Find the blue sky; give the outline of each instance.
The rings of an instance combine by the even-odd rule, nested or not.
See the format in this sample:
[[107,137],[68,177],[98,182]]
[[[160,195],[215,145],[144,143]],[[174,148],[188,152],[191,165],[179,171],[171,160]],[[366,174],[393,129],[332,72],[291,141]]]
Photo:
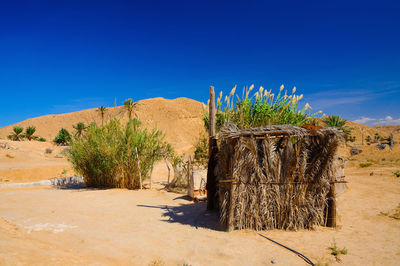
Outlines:
[[155,97],[175,98],[188,97],[206,103],[210,84],[227,93],[237,84],[239,88],[252,84],[278,90],[282,83],[288,88],[296,86],[298,92],[305,95],[302,104],[309,102],[314,110],[322,110],[327,114],[338,114],[348,119],[371,124],[400,124],[400,4],[392,1],[165,1],[1,1],[0,12],[0,88],[2,101],[0,105],[0,127],[40,115],[64,113],[101,106],[113,106],[115,96],[119,104],[128,97],[138,100]]

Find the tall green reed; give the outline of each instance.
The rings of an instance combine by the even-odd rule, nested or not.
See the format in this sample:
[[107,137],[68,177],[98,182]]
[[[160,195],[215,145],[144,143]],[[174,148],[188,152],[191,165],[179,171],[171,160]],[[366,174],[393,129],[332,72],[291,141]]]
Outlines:
[[[228,96],[227,94],[222,102],[223,93],[221,91],[217,99],[216,110],[216,126],[217,132],[224,124],[232,123],[241,129],[246,129],[271,125],[290,124],[300,126],[310,123],[310,119],[322,112],[311,113],[309,110],[313,109],[307,102],[303,108],[299,109],[299,101],[303,98],[303,94],[296,96],[296,87],[293,88],[288,96],[288,91],[284,89],[284,85],[281,86],[277,94],[273,93],[271,88],[269,91],[261,87],[251,95],[250,94],[254,88],[254,84],[249,87],[244,87],[240,98],[236,91],[236,85],[231,91]],[[208,130],[209,118],[208,110],[204,111],[204,124]]]

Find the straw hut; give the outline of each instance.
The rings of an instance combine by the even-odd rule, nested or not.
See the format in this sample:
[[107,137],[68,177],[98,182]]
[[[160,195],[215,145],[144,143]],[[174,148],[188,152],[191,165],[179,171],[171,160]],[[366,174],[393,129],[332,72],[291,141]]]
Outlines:
[[217,185],[217,192],[214,196],[219,208],[221,221],[229,231],[235,229],[253,229],[257,230],[272,229],[283,229],[287,230],[308,229],[318,226],[335,226],[336,213],[334,184],[337,182],[338,162],[336,154],[340,140],[341,132],[334,128],[318,129],[309,129],[288,125],[281,125],[247,130],[240,130],[233,126],[229,126],[222,129],[217,137],[219,143],[214,173]]

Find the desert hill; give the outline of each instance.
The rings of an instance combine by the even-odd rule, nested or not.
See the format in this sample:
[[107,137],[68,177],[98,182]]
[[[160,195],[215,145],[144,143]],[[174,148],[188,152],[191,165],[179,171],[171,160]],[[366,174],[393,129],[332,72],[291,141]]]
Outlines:
[[[139,101],[135,110],[135,114],[142,122],[144,127],[149,129],[156,128],[161,130],[166,133],[166,140],[171,143],[178,153],[189,153],[193,152],[193,147],[200,135],[205,133],[203,125],[203,104],[197,101],[186,98],[179,98],[171,100],[160,98],[153,98]],[[96,108],[76,112],[54,115],[47,115],[29,119],[15,124],[0,128],[0,138],[5,139],[10,133],[13,127],[17,125],[25,128],[30,125],[37,127],[36,135],[44,137],[49,141],[53,140],[59,130],[63,127],[73,133],[73,125],[79,122],[83,122],[88,125],[93,122],[101,125],[101,118]],[[348,121],[347,125],[352,129],[351,135],[357,137],[354,143],[349,142],[348,145],[366,145],[365,138],[369,135],[372,139],[377,132],[382,137],[387,137],[392,133],[397,143],[400,143],[400,126],[388,125],[390,126],[378,126],[372,127]],[[123,106],[108,107],[104,120],[106,122],[114,117],[120,118],[122,122],[128,121],[128,116]]]
[[[139,101],[135,110],[135,115],[141,120],[144,127],[150,129],[156,128],[166,133],[166,140],[171,143],[178,153],[187,153],[193,151],[193,147],[200,135],[204,132],[202,119],[203,113],[202,103],[188,98],[179,98],[172,100],[161,98],[154,98]],[[93,122],[101,125],[101,117],[95,108],[75,112],[55,115],[47,115],[26,120],[15,124],[0,128],[0,138],[5,139],[16,125],[23,127],[32,126],[36,127],[36,135],[43,137],[50,141],[54,139],[60,129],[64,127],[72,133],[74,125],[79,122],[83,122],[87,125]],[[120,118],[122,122],[128,121],[128,116],[125,110],[122,106],[115,107],[108,107],[105,116],[104,123],[114,117]]]

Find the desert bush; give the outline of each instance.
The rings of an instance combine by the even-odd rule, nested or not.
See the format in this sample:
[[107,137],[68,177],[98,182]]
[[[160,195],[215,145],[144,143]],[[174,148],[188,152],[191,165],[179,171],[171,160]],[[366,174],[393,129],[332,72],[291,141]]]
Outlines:
[[85,137],[72,139],[68,157],[75,170],[83,176],[87,185],[95,187],[117,187],[122,188],[135,189],[140,187],[140,177],[144,180],[149,177],[153,164],[172,150],[171,146],[164,141],[164,135],[161,131],[155,130],[150,132],[140,127],[140,121],[136,119],[130,120],[126,125],[122,125],[119,120],[114,119],[103,126],[90,126],[87,130]]
[[393,173],[398,179],[400,176],[400,171],[396,171],[398,172],[393,172]]
[[23,133],[23,128],[19,126],[15,126],[14,125],[12,134],[8,136],[8,139],[16,141],[18,141],[22,140],[24,136],[23,137],[22,131]]
[[[301,109],[298,108],[298,103],[303,97],[303,95],[295,95],[296,87],[293,88],[291,95],[288,95],[286,89],[284,95],[282,95],[285,86],[281,86],[277,95],[266,90],[262,87],[250,98],[250,93],[254,88],[254,84],[248,88],[244,88],[241,99],[236,93],[236,87],[233,88],[228,96],[225,96],[224,107],[222,101],[222,91],[218,96],[216,109],[216,127],[217,133],[224,124],[232,123],[241,129],[252,128],[270,125],[289,124],[300,126],[310,123],[310,118],[316,116],[319,112],[312,114],[306,111],[312,109],[308,103]],[[205,109],[203,119],[205,127],[208,131],[209,114]]]
[[38,141],[42,142],[46,142],[46,139],[42,137],[40,137],[39,136]]
[[202,136],[201,134],[195,145],[194,158],[194,163],[200,166],[205,167],[207,166],[208,162],[208,138],[203,134]]
[[71,136],[69,132],[65,128],[61,128],[57,136],[55,137],[54,142],[55,144],[59,145],[64,146],[68,145],[71,140]]
[[339,257],[339,255],[344,254],[342,255],[347,255],[348,253],[348,249],[347,251],[346,247],[342,248],[342,249],[337,246],[336,241],[333,241],[332,245],[327,249],[331,251],[331,256],[332,254],[339,263],[341,261]]
[[368,162],[366,163],[361,163],[358,165],[362,168],[365,168],[370,166],[373,164]]

